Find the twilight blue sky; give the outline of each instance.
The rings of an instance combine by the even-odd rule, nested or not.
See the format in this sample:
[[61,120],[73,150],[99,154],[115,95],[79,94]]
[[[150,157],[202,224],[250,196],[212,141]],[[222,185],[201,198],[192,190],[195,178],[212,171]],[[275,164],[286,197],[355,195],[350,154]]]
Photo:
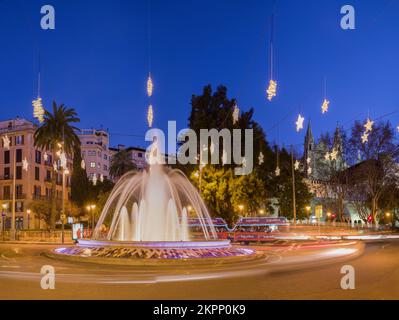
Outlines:
[[[318,136],[322,131],[333,130],[338,122],[348,128],[354,119],[370,116],[374,118],[395,111],[389,118],[396,127],[399,123],[399,0],[275,0],[151,0],[151,69],[155,85],[153,101],[156,127],[165,128],[168,120],[177,120],[179,128],[186,127],[192,93],[200,94],[203,86],[209,83],[215,87],[220,84],[228,86],[230,97],[236,97],[241,109],[255,108],[255,118],[264,128],[270,140],[288,144],[302,144],[305,130],[296,134],[295,121],[299,112],[312,121],[314,133]],[[109,128],[112,144],[145,145],[143,137],[146,130],[146,113],[148,102],[145,85],[149,69],[149,43],[148,38],[149,0],[0,0],[0,36],[1,40],[0,61],[0,119],[8,119],[17,115],[31,119],[32,110],[31,101],[36,95],[38,64],[38,53],[41,52],[42,92],[46,107],[54,99],[78,110],[84,128],[99,127]],[[265,97],[265,90],[269,79],[268,48],[271,14],[275,1],[275,77],[278,82],[278,96],[270,104]],[[345,4],[352,4],[356,10],[356,31],[345,31],[340,28],[340,7]],[[56,31],[45,31],[40,28],[40,7],[45,4],[54,5],[56,12]],[[320,106],[324,97],[323,78],[327,77],[327,95],[331,102],[329,114],[321,116]]]

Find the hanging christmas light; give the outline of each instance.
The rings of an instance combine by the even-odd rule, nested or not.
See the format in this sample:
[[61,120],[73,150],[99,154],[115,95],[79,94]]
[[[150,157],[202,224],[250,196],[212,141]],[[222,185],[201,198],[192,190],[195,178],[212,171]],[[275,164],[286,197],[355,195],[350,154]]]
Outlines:
[[308,167],[307,172],[308,175],[311,175],[312,173],[312,168],[310,167]]
[[277,82],[271,79],[269,83],[269,86],[267,90],[266,89],[267,95],[267,99],[270,101],[272,101],[273,97],[277,96],[276,95],[277,87]]
[[368,133],[372,131],[373,129],[374,121],[371,121],[368,117],[366,124],[364,124],[365,132]]
[[331,155],[328,151],[325,155],[325,157],[324,157],[326,161],[330,161],[331,157]]
[[153,114],[153,108],[151,104],[150,104],[148,108],[147,117],[148,126],[151,128],[152,127],[154,115]]
[[46,151],[43,155],[43,158],[45,162],[47,162],[49,158],[49,157]]
[[328,112],[330,102],[326,99],[324,99],[322,106],[322,114],[324,114]]
[[311,163],[311,159],[309,156],[306,160],[307,164],[309,165]]
[[260,152],[258,159],[259,165],[262,165],[264,162],[264,156],[262,152]]
[[362,136],[361,139],[362,139],[362,143],[364,144],[369,141],[368,140],[369,135],[366,131]]
[[222,159],[222,163],[223,165],[227,164],[227,159],[228,161],[227,156],[227,151],[225,150],[223,150]]
[[331,153],[331,160],[335,161],[336,159],[337,161],[338,151],[334,148],[332,152]]
[[54,172],[57,172],[58,170],[58,166],[56,162],[53,163],[53,168]]
[[104,181],[104,177],[102,173],[100,176],[100,182],[103,183]]
[[25,157],[22,162],[22,167],[24,171],[28,171],[29,166],[29,162],[28,162],[26,157]]
[[2,137],[3,142],[3,146],[5,150],[9,150],[10,149],[11,139],[7,136],[9,135],[6,135]]
[[153,82],[151,76],[151,75],[150,73],[147,81],[147,93],[148,97],[151,97],[153,93]]
[[298,132],[303,129],[303,124],[305,119],[306,118],[302,117],[299,113],[298,118],[296,122],[296,131]]
[[234,125],[238,122],[239,118],[240,110],[237,105],[236,103],[234,106],[233,114],[232,115],[233,123]]
[[298,171],[300,167],[300,163],[297,159],[294,164],[294,168],[297,172]]
[[276,177],[280,176],[281,171],[279,167],[276,167],[275,173]]
[[33,110],[33,117],[37,119],[40,123],[43,123],[44,121],[44,117],[45,111],[42,102],[42,100],[39,96],[38,98],[33,100],[32,102]]
[[84,171],[86,169],[86,165],[84,159],[82,159],[81,163],[81,167]]
[[92,181],[94,186],[98,185],[97,184],[97,176],[95,172],[93,175]]
[[245,168],[246,168],[247,162],[246,158],[243,158],[242,161],[242,167]]

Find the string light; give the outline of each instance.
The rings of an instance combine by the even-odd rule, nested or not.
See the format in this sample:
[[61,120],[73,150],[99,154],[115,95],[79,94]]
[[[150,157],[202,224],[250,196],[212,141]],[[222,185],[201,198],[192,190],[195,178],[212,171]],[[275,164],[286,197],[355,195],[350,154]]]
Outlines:
[[328,112],[330,102],[326,99],[324,99],[322,106],[322,114],[324,114]]
[[298,118],[296,122],[296,131],[298,132],[303,129],[303,124],[305,119],[306,118],[302,117],[299,113]]
[[151,127],[152,127],[154,115],[153,114],[153,108],[151,104],[150,104],[148,108],[147,117],[148,126]]
[[6,135],[2,137],[4,149],[7,150],[11,149],[10,148],[11,140],[8,136],[9,135]]
[[67,166],[67,160],[66,153],[62,151],[62,153],[61,151],[59,156],[60,160],[60,166],[65,169]]
[[44,108],[42,103],[42,99],[39,97],[38,98],[33,100],[32,102],[33,110],[33,116],[41,123],[45,122],[44,121],[44,112],[45,114]]
[[269,83],[269,86],[266,92],[267,92],[267,99],[270,101],[272,101],[273,97],[277,96],[276,95],[277,87],[277,82],[271,79]]

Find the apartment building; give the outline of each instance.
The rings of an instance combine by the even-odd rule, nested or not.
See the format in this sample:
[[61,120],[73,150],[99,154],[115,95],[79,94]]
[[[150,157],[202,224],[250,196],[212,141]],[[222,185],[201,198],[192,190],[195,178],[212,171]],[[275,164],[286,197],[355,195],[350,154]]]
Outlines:
[[[13,193],[15,193],[15,201],[16,229],[37,229],[46,225],[32,209],[34,201],[47,200],[51,199],[51,186],[53,162],[54,156],[48,151],[35,148],[34,143],[34,133],[37,127],[33,122],[23,119],[13,119],[0,122],[0,203],[5,205],[6,209],[1,208],[4,215],[4,225],[7,230],[11,225],[11,217]],[[60,202],[63,196],[62,183],[62,175],[59,170],[57,173],[57,198]],[[69,197],[70,193],[70,176],[66,176],[66,183],[65,198]],[[68,157],[67,164],[70,170],[72,167],[72,161]],[[15,166],[15,190],[13,190],[14,172],[14,164]],[[60,160],[57,160],[58,168],[60,168]],[[0,222],[3,229],[3,218]]]
[[110,155],[111,153],[109,146],[109,135],[107,131],[100,129],[101,130],[91,129],[83,129],[77,132],[81,142],[81,149],[82,159],[84,160],[87,174],[91,182],[95,176],[98,181],[102,178],[105,179],[109,178]]
[[138,169],[141,170],[145,169],[148,166],[145,155],[147,150],[139,147],[127,147],[124,145],[119,145],[116,147],[109,148],[110,152],[111,159],[114,155],[122,150],[125,150],[129,152],[131,156],[131,160],[133,164],[135,164]]

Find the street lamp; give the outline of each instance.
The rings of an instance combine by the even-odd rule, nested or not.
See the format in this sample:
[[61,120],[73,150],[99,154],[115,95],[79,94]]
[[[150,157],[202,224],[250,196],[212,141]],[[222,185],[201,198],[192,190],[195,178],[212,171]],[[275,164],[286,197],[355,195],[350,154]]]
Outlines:
[[392,220],[389,218],[393,217],[390,212],[386,212],[385,215],[387,219],[388,220]]
[[86,208],[90,215],[90,211],[91,213],[92,220],[91,225],[92,233],[93,235],[94,225],[95,224],[94,217],[94,211],[96,207],[96,205],[92,204],[89,205],[88,204]]
[[244,206],[245,205],[240,204],[239,206],[238,204],[238,209],[239,209],[241,216],[243,214]]

